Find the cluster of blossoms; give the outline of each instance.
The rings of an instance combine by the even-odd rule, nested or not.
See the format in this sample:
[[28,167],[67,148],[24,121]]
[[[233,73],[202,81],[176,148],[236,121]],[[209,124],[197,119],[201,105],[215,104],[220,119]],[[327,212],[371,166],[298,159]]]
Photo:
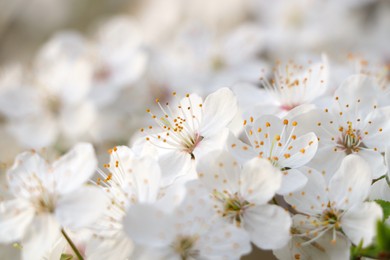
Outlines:
[[[239,104],[249,105],[239,89],[220,88],[203,99],[196,94],[188,94],[180,98],[175,92],[170,103],[156,99],[159,109],[146,111],[156,123],[140,130],[132,146],[116,146],[109,150],[109,161],[99,170],[92,145],[81,142],[54,162],[50,162],[36,151],[25,152],[18,155],[6,174],[7,196],[0,204],[0,242],[17,244],[24,259],[59,259],[64,256],[91,259],[237,259],[251,251],[252,245],[265,250],[273,250],[274,255],[280,259],[348,259],[351,245],[368,246],[374,241],[376,222],[383,219],[383,209],[373,200],[378,199],[388,201],[390,197],[389,174],[390,138],[389,101],[382,97],[388,93],[388,85],[380,85],[382,78],[361,73],[349,76],[331,95],[327,84],[329,71],[326,63],[316,63],[304,68],[288,62],[284,75],[278,66],[272,79],[262,79],[265,88],[253,88],[254,94],[273,97],[266,100],[260,99],[246,110]],[[265,109],[260,109],[266,102],[274,102]]]
[[[367,0],[323,3],[319,1],[295,0],[293,9],[283,1],[247,0],[243,6],[239,0],[226,1],[218,0],[208,9],[213,19],[208,20],[200,1],[189,1],[185,5],[178,0],[157,1],[144,5],[137,17],[120,16],[109,19],[88,36],[72,31],[59,32],[47,41],[29,64],[8,64],[0,69],[0,162],[5,165],[0,170],[0,259],[89,259],[93,260],[152,259],[239,259],[257,248],[270,251],[277,259],[347,259],[354,257],[355,250],[375,246],[379,224],[390,226],[390,85],[388,60],[368,53],[369,62],[351,53],[345,61],[336,57],[352,44],[344,39],[348,33],[351,41],[358,35],[361,22],[355,12],[368,9],[377,14],[378,24],[388,20],[389,4]],[[370,38],[382,42],[389,27],[374,27],[362,45],[371,45]],[[322,17],[335,17],[328,23],[319,23],[311,15],[314,11]],[[374,53],[389,55],[388,46],[378,47]],[[294,52],[297,62],[286,59]],[[307,53],[312,59],[303,58],[296,54]],[[325,48],[343,42],[334,50]],[[361,46],[351,50],[366,52]],[[327,49],[326,54],[318,54],[319,49]],[[277,55],[282,61],[272,61]],[[218,30],[212,27],[219,21]],[[390,252],[382,252],[385,259]]]

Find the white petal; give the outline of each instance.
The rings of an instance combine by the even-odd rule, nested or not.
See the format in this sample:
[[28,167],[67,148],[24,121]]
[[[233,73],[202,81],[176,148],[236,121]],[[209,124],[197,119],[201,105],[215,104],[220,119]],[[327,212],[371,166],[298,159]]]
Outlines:
[[225,151],[221,150],[220,151],[216,150],[208,154],[202,158],[199,162],[197,166],[197,172],[200,180],[211,193],[216,190],[221,192],[225,190],[233,194],[239,191],[239,187],[240,174],[241,170],[239,165],[232,155]]
[[343,159],[343,160],[339,170],[334,174],[330,181],[329,186],[329,196],[331,203],[335,203],[335,208],[344,209],[348,208],[356,204],[359,204],[365,200],[368,196],[371,184],[371,171],[369,165],[360,157],[356,155],[349,155]]
[[49,173],[49,167],[45,160],[39,156],[36,152],[25,152],[18,155],[15,159],[15,161],[12,167],[7,173],[7,177],[9,186],[11,191],[15,196],[20,197],[28,198],[32,197],[37,196],[41,193],[41,189],[42,185],[45,189],[50,189],[53,180]]
[[169,245],[175,235],[172,215],[171,217],[170,217],[151,205],[143,204],[140,204],[130,207],[124,219],[124,230],[130,238],[136,242],[144,245],[153,246],[164,246]]
[[[359,105],[359,110],[365,105],[371,105],[377,98],[376,96],[378,92],[376,92],[374,86],[378,86],[373,77],[369,77],[362,74],[358,75],[353,75],[347,78],[340,86],[336,91],[334,95],[335,97],[339,97],[337,101],[338,102],[334,101],[336,105],[339,105],[342,109],[348,104],[350,108]],[[359,103],[356,101],[360,99],[361,100]]]
[[299,236],[293,236],[291,240],[288,245],[281,249],[274,251],[275,256],[279,259],[283,260],[287,260],[293,259],[299,256],[299,259],[331,260],[344,259],[349,259],[350,251],[350,243],[348,239],[343,235],[338,233],[336,235],[336,244],[330,242],[333,238],[332,232],[327,232],[313,243],[303,246],[299,245],[307,241],[307,238]]
[[100,188],[92,186],[85,186],[73,191],[71,193],[61,196],[56,205],[55,215],[58,220],[62,226],[67,228],[74,229],[79,229],[86,226],[91,224],[97,219],[98,219],[105,209],[108,202],[107,198],[104,193]]
[[62,109],[59,119],[60,127],[64,136],[72,140],[79,137],[84,134],[88,132],[92,125],[97,115],[94,105],[90,102],[86,101],[80,104],[67,106]]
[[351,241],[355,244],[359,244],[362,239],[363,241],[363,247],[365,247],[372,243],[373,238],[375,235],[376,225],[377,221],[383,217],[383,213],[380,206],[374,202],[366,202],[359,205],[348,210],[343,216],[341,220],[341,225],[342,229]]
[[237,101],[235,96],[231,90],[227,88],[222,88],[209,95],[205,100],[203,107],[204,114],[203,112],[202,124],[200,130],[202,136],[211,136],[217,134],[224,128],[225,128],[235,115],[237,113],[238,109]]
[[174,180],[180,176],[187,174],[193,170],[194,164],[193,160],[191,160],[191,155],[185,152],[174,151],[168,152],[160,156],[159,162],[161,169],[162,181],[161,185],[164,186],[171,185]]
[[292,221],[289,215],[283,208],[273,205],[264,205],[260,206],[256,206],[247,210],[244,215],[244,228],[250,235],[252,242],[257,246],[263,249],[277,249],[282,247],[286,245],[290,238],[290,229]]
[[60,235],[60,227],[52,215],[46,214],[41,214],[36,216],[29,227],[25,236],[22,241],[23,251],[22,249],[23,259],[41,260],[44,255],[48,253],[52,248]]
[[251,145],[246,144],[240,140],[231,133],[230,132],[227,141],[227,148],[236,159],[242,164],[255,157],[256,157],[256,154],[252,148]]
[[246,163],[243,167],[240,179],[241,181],[241,195],[248,201],[257,205],[261,205],[266,203],[275,195],[276,191],[280,188],[282,177],[280,171],[271,165],[271,164],[267,159],[254,158]]
[[21,199],[17,199],[13,200],[10,200],[0,203],[0,243],[9,243],[17,241],[20,241],[23,237],[34,216],[35,212],[31,205],[25,201]]
[[384,158],[380,152],[372,150],[362,149],[357,154],[361,156],[370,166],[371,168],[372,178],[375,179],[380,177],[386,174],[387,170],[387,168],[384,163]]
[[244,230],[232,225],[225,222],[217,222],[211,226],[206,235],[205,233],[199,240],[198,246],[202,253],[202,255],[209,259],[240,259],[241,256],[250,252],[251,251],[251,247],[249,235]]
[[379,199],[381,200],[390,201],[390,187],[386,179],[387,178],[384,178],[377,181],[371,186],[369,198],[371,200],[375,200]]
[[305,165],[313,158],[317,151],[318,142],[317,136],[313,133],[309,133],[299,137],[291,142],[290,145],[293,148],[289,152],[291,155],[291,157],[283,160],[283,167],[295,168],[300,167]]
[[291,169],[282,172],[282,182],[281,186],[277,192],[278,194],[285,195],[291,192],[297,191],[305,186],[307,182],[307,179],[305,175],[300,172],[302,171],[295,169]]
[[327,186],[324,177],[320,173],[313,169],[304,166],[303,170],[307,179],[307,184],[300,190],[294,193],[292,193],[284,197],[287,203],[288,203],[296,210],[303,213],[307,213],[313,215],[321,213],[327,205],[328,200],[328,196],[326,190]]
[[76,145],[73,149],[59,159],[53,163],[53,173],[57,182],[57,189],[59,193],[64,194],[71,192],[79,187],[84,183],[92,176],[96,169],[97,165],[97,160],[95,154],[94,149],[92,145],[88,143],[81,143]]

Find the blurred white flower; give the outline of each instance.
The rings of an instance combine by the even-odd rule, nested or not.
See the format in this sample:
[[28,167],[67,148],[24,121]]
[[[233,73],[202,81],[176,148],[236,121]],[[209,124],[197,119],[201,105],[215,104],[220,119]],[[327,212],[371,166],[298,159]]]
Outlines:
[[106,21],[98,30],[91,47],[92,50],[91,59],[93,70],[91,97],[98,105],[106,105],[114,101],[122,89],[129,86],[139,79],[143,74],[146,68],[147,62],[147,56],[142,37],[141,28],[135,21],[123,16],[118,16]]
[[61,228],[79,229],[88,225],[97,219],[104,209],[105,201],[104,194],[97,188],[83,185],[95,171],[96,160],[92,146],[88,144],[78,144],[72,150],[50,165],[35,152],[24,152],[16,157],[14,165],[7,173],[9,189],[15,197],[0,203],[0,236],[1,242],[6,243],[21,241],[23,247],[22,256],[27,259],[40,259],[54,244],[60,233]]
[[317,62],[313,64],[309,63],[307,66],[296,64],[291,61],[284,63],[279,62],[273,70],[273,75],[271,80],[267,80],[266,75],[260,76],[260,81],[263,87],[261,89],[253,85],[245,84],[238,84],[233,87],[234,91],[237,95],[240,107],[244,110],[244,114],[258,115],[269,114],[284,115],[295,107],[305,104],[316,104],[322,96],[326,93],[328,84],[328,66],[327,57],[323,56],[321,62]]

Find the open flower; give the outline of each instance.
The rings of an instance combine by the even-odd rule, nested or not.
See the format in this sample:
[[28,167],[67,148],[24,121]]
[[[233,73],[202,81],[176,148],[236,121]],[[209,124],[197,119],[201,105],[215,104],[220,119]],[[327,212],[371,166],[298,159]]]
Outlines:
[[383,215],[381,207],[374,202],[365,202],[370,190],[372,176],[369,165],[360,157],[356,155],[348,155],[342,162],[340,167],[327,184],[325,178],[318,172],[312,169],[307,169],[306,174],[309,182],[301,191],[289,194],[285,199],[299,214],[294,216],[294,236],[301,237],[304,241],[297,246],[304,246],[308,244],[315,245],[319,239],[325,235],[330,238],[329,243],[337,244],[339,236],[348,238],[350,242],[356,245],[362,242],[363,248],[371,243],[374,236],[376,223]]
[[[226,128],[237,112],[237,102],[233,93],[227,88],[221,88],[207,97],[204,102],[197,94],[188,94],[176,104],[172,106],[167,103],[164,105],[157,100],[156,101],[160,107],[162,112],[161,116],[153,114],[149,109],[148,111],[156,122],[159,129],[157,134],[147,135],[146,140],[156,146],[160,155],[160,162],[163,169],[165,183],[169,183],[182,171],[187,172],[191,168],[192,162],[202,155],[213,149],[223,146],[222,142],[227,134]],[[148,128],[153,129],[153,125]],[[141,129],[142,132],[146,130]]]
[[250,85],[239,84],[235,86],[234,91],[237,95],[240,107],[244,108],[244,113],[264,115],[265,114],[271,114],[284,116],[287,112],[300,105],[307,104],[314,104],[327,91],[328,69],[327,61],[323,56],[324,61],[303,66],[292,62],[284,63],[278,63],[273,70],[274,74],[272,80],[267,80],[265,76],[260,79],[264,87],[263,89]]
[[281,174],[268,160],[255,158],[245,163],[242,169],[238,163],[229,153],[222,151],[214,151],[203,158],[197,168],[200,181],[204,184],[208,191],[213,202],[215,210],[219,217],[224,219],[228,222],[243,228],[249,234],[251,241],[259,247],[265,249],[275,249],[283,246],[289,241],[289,231],[291,224],[291,219],[288,213],[280,207],[267,204],[273,197],[281,184]]
[[61,227],[76,229],[85,227],[97,219],[103,210],[106,201],[102,192],[94,187],[83,185],[95,171],[96,163],[93,147],[89,144],[78,144],[68,153],[50,165],[35,152],[25,152],[18,155],[12,168],[7,172],[8,184],[14,198],[0,203],[0,236],[1,242],[6,243],[21,241],[23,248],[23,254],[26,259],[40,259],[51,247],[58,237]]
[[[298,135],[300,124],[291,117],[282,119],[272,115],[264,115],[257,119],[250,118],[250,125],[246,131],[246,134],[249,141],[249,145],[242,142],[230,134],[228,141],[228,147],[232,152],[241,162],[256,157],[268,159],[275,168],[283,172],[282,184],[278,192],[280,194],[285,194],[303,187],[307,181],[306,177],[298,169],[308,163],[313,157],[317,151],[318,141],[316,136],[313,132],[305,134]],[[247,125],[246,119],[243,126]]]
[[318,137],[319,141],[319,145],[317,153],[311,162],[309,166],[319,170],[324,173],[330,178],[340,165],[343,158],[350,154],[355,154],[360,156],[368,162],[371,168],[373,179],[383,176],[387,171],[382,154],[387,146],[387,141],[390,137],[390,124],[388,120],[388,107],[379,107],[377,100],[377,96],[378,92],[374,90],[372,86],[376,84],[372,78],[361,75],[355,75],[348,78],[337,90],[334,95],[334,99],[331,107],[320,110],[316,109],[303,114],[299,117],[299,121],[306,125],[302,128],[308,131],[313,131]]

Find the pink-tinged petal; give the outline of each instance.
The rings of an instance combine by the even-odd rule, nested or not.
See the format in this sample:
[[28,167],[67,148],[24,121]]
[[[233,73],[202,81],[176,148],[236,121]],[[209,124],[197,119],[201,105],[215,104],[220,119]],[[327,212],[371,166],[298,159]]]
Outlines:
[[94,149],[92,145],[88,143],[81,143],[76,145],[73,149],[59,159],[53,163],[53,173],[57,183],[57,191],[62,194],[65,194],[73,191],[78,188],[88,180],[94,173],[97,167],[97,160],[95,154]]
[[13,199],[15,200],[10,200],[0,203],[0,243],[9,243],[21,240],[23,237],[34,216],[35,212],[34,208],[29,203],[22,199]]
[[20,197],[27,198],[38,196],[41,192],[41,188],[48,189],[52,188],[53,181],[51,174],[49,174],[49,167],[46,161],[42,158],[35,152],[25,152],[18,155],[15,159],[14,165],[12,167],[7,173],[8,183],[11,191],[16,197]]
[[159,159],[159,163],[161,168],[161,186],[167,186],[171,184],[178,178],[182,176],[190,173],[194,170],[195,164],[193,160],[191,159],[191,155],[186,152],[176,151],[172,151],[162,154]]
[[346,211],[341,220],[341,227],[344,232],[353,243],[357,245],[363,240],[363,248],[371,244],[376,232],[376,225],[377,221],[382,219],[383,215],[382,209],[379,205],[374,202],[365,202]]
[[298,190],[302,188],[306,185],[307,181],[307,177],[299,170],[295,169],[291,169],[282,172],[282,182],[281,186],[277,192],[278,194],[285,195]]
[[246,163],[243,167],[240,178],[241,182],[241,186],[240,188],[242,197],[251,203],[255,203],[257,205],[261,205],[267,203],[274,196],[276,192],[280,187],[282,181],[282,177],[280,171],[274,167],[272,165],[267,159],[254,158]]
[[307,182],[305,186],[301,189],[284,197],[287,203],[288,203],[296,210],[300,212],[305,213],[312,215],[319,214],[327,207],[328,197],[326,189],[327,186],[324,177],[320,173],[313,169],[306,167],[300,168],[307,178]]
[[220,131],[226,127],[234,117],[238,110],[237,100],[235,96],[231,90],[227,88],[221,88],[207,97],[203,105],[203,115],[202,122],[200,128],[200,132],[202,136],[207,137],[215,135],[220,133]]
[[296,168],[306,165],[315,155],[317,151],[318,143],[317,136],[313,133],[309,133],[299,137],[295,140],[291,141],[290,146],[292,150],[286,151],[292,156],[286,159],[283,159],[283,167]]
[[176,234],[175,235],[174,229],[175,231],[174,222],[172,216],[167,215],[160,210],[153,206],[149,204],[138,204],[129,208],[123,222],[124,226],[124,230],[127,235],[137,243],[142,245],[155,246],[166,246],[170,244]]
[[51,214],[41,214],[37,215],[31,223],[22,241],[23,251],[22,249],[23,259],[41,260],[43,256],[49,253],[60,236],[60,227],[59,225]]
[[372,176],[370,167],[366,161],[359,156],[355,155],[349,155],[344,158],[338,171],[334,174],[329,183],[329,195],[330,201],[335,208],[342,209],[347,209],[357,204],[361,203],[368,197],[371,185]]
[[263,205],[250,208],[244,213],[244,229],[248,232],[253,243],[260,248],[265,249],[277,249],[282,247],[286,245],[290,238],[290,229],[292,221],[289,215],[283,208],[273,205]]
[[388,167],[386,167],[384,160],[384,158],[380,152],[378,151],[371,150],[365,149],[361,149],[357,154],[363,158],[370,166],[372,175],[372,179],[376,179],[386,174]]
[[236,137],[231,133],[229,133],[229,135],[227,139],[227,148],[230,153],[242,164],[243,164],[249,160],[252,159],[257,155],[251,145],[249,145],[243,142]]
[[85,186],[74,191],[59,198],[56,205],[55,214],[57,219],[62,226],[70,229],[75,230],[85,227],[91,224],[100,217],[109,202],[103,191],[97,187],[91,186]]
[[221,192],[225,190],[233,194],[239,191],[240,187],[240,177],[241,167],[239,164],[231,154],[225,151],[221,150],[220,151],[216,150],[208,154],[202,158],[199,162],[197,166],[197,172],[200,180],[211,193],[215,190]]

